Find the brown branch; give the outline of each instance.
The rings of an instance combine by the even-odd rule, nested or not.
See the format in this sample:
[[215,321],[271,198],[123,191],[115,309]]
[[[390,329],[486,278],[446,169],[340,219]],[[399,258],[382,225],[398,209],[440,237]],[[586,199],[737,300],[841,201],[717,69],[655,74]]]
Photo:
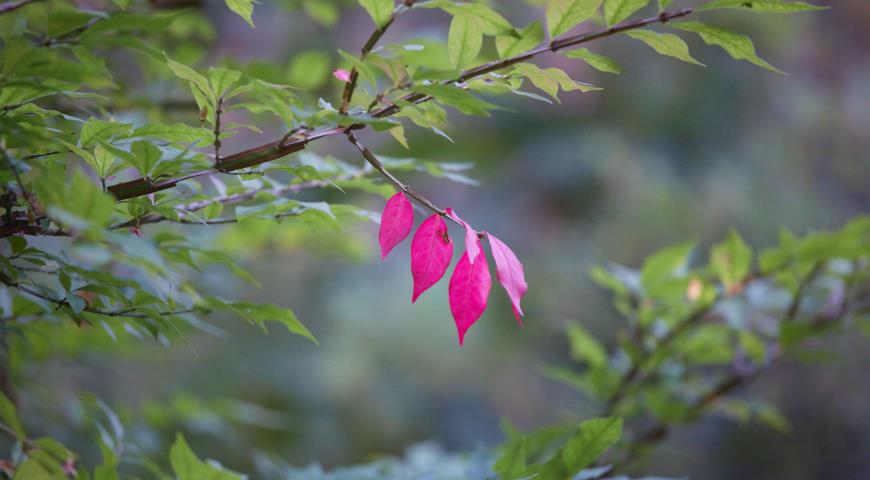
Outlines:
[[215,106],[215,121],[213,134],[214,136],[214,161],[216,166],[220,169],[221,162],[220,149],[222,145],[220,140],[221,128],[221,116],[223,112],[222,108],[224,100],[222,96],[219,97]]
[[[437,206],[425,197],[412,189],[385,168],[382,162],[366,147],[360,142],[352,132],[348,132],[347,136],[349,140],[361,153],[366,160],[371,165],[392,183],[398,189],[414,199],[423,206],[436,214],[448,219],[457,225],[464,227],[464,225],[446,211]],[[484,238],[485,232],[477,232],[478,238]]]
[[[372,33],[361,49],[359,58],[362,62],[372,50],[387,30],[393,23],[398,15],[403,11],[411,7],[416,0],[409,0],[396,7],[387,22],[377,28]],[[342,93],[342,103],[339,112],[346,113],[355,92],[357,85],[359,73],[355,66],[350,70],[349,81],[346,83]]]
[[[50,297],[32,289],[16,281],[0,278],[0,281],[10,287],[32,296],[52,303],[60,307],[72,308],[68,301],[56,299]],[[135,313],[136,308],[134,307],[122,310],[112,311],[97,309],[90,307],[85,307],[83,311],[90,313],[111,317],[144,318],[150,318],[146,314]],[[194,309],[158,312],[157,315],[164,316],[178,315],[193,312]]]
[[[365,128],[365,124],[355,124],[345,127],[333,127],[303,134],[291,142],[287,142],[283,139],[252,148],[224,158],[220,170],[213,168],[191,173],[177,178],[155,181],[143,178],[110,186],[107,188],[119,200],[137,197],[175,187],[179,182],[226,171],[232,171],[264,163],[304,149],[309,143],[318,139]],[[674,12],[664,12],[657,16],[635,21],[625,22],[613,27],[598,31],[555,40],[549,44],[501,61],[492,62],[467,70],[454,80],[445,83],[464,81],[532,58],[546,52],[553,52],[566,48],[656,23],[662,23],[691,14],[693,10],[688,8]],[[401,110],[401,105],[395,104],[373,111],[372,115],[381,118],[390,116]],[[402,98],[403,103],[412,103],[429,100],[427,95],[412,93]]]

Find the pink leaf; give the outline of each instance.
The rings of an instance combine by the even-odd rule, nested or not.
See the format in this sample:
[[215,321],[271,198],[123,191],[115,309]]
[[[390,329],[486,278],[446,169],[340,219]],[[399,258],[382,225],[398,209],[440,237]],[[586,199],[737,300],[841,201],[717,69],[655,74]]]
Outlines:
[[479,239],[476,230],[463,220],[454,212],[449,207],[446,211],[447,215],[463,225],[466,230],[466,235],[465,239],[466,247],[466,251],[469,255],[469,259],[473,264],[480,253]]
[[[491,288],[491,277],[486,257],[479,254],[474,262],[470,261],[467,251],[457,264],[450,280],[449,289],[449,299],[450,309],[455,321],[459,337],[460,347],[463,343],[465,334],[470,327],[478,320],[485,310],[487,305],[487,298]],[[479,252],[480,245],[478,240],[477,248]]]
[[335,77],[340,80],[344,82],[349,82],[350,80],[350,74],[347,70],[341,69],[337,69],[332,72]]
[[411,270],[414,283],[412,298],[412,304],[425,291],[436,283],[442,278],[452,259],[453,253],[453,242],[448,234],[446,224],[439,214],[435,214],[424,221],[418,229],[412,240],[411,247]]
[[398,192],[387,201],[382,214],[379,233],[379,239],[382,255],[382,259],[386,257],[394,247],[403,241],[409,234],[413,226],[413,206],[403,192]]
[[511,249],[505,244],[490,233],[487,232],[493,257],[496,265],[497,275],[497,280],[504,288],[512,304],[513,310],[518,323],[522,326],[522,319],[523,313],[520,303],[522,297],[526,294],[528,287],[524,277],[524,269],[522,264]]

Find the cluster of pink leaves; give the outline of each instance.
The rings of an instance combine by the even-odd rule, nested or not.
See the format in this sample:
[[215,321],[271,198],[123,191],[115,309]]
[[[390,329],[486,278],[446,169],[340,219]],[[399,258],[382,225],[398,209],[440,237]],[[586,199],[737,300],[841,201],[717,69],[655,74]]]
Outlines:
[[[460,345],[462,345],[466,332],[482,315],[486,308],[492,283],[488,262],[483,252],[480,239],[485,238],[489,241],[491,253],[496,265],[496,277],[510,299],[515,316],[521,326],[523,313],[519,302],[528,289],[524,276],[523,266],[514,253],[506,244],[488,232],[478,232],[449,208],[444,213],[465,228],[465,252],[456,265],[450,279],[448,292],[450,309],[457,328]],[[413,279],[412,304],[423,293],[438,282],[444,275],[452,260],[454,245],[441,214],[433,214],[422,223],[414,235],[411,244],[411,271]],[[412,204],[403,192],[399,192],[389,199],[383,210],[379,234],[379,241],[383,259],[410,234],[414,223]]]

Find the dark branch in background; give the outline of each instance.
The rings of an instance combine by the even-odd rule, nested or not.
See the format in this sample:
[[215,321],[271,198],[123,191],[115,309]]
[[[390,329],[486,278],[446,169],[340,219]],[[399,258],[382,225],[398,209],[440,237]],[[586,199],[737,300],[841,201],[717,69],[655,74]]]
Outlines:
[[0,15],[6,14],[18,9],[29,4],[37,2],[42,0],[20,0],[16,1],[0,3]]
[[[18,290],[31,296],[47,301],[61,307],[72,308],[68,301],[51,298],[18,282],[4,278],[0,278],[0,281],[10,287]],[[111,317],[143,318],[150,318],[147,314],[135,313],[136,307],[121,310],[113,311],[97,309],[90,307],[86,307],[81,311]],[[193,312],[193,309],[185,309],[187,310],[168,311],[155,313],[156,315],[165,316],[176,315]]]
[[[321,138],[345,133],[365,128],[365,124],[354,124],[346,127],[334,127],[303,134],[292,141],[280,140],[272,142],[225,157],[222,162],[221,169],[213,168],[191,173],[178,178],[156,181],[143,178],[110,186],[108,190],[119,200],[137,197],[175,187],[179,182],[216,173],[233,171],[267,162],[302,150],[311,142]],[[489,63],[467,70],[454,80],[445,82],[450,83],[465,81],[532,58],[546,52],[552,52],[652,24],[665,22],[691,14],[693,9],[684,9],[674,12],[664,12],[656,16],[634,21],[625,22],[610,28],[590,33],[557,39],[546,45],[504,60]],[[400,110],[401,106],[394,104],[372,112],[372,115],[380,118],[391,116]],[[412,103],[426,101],[430,98],[417,92],[404,96],[401,101]]]
[[222,108],[224,100],[222,96],[217,101],[215,108],[215,121],[213,134],[214,136],[214,160],[215,164],[219,169],[221,162],[220,149],[222,145],[220,140],[221,128],[221,116],[223,112]]

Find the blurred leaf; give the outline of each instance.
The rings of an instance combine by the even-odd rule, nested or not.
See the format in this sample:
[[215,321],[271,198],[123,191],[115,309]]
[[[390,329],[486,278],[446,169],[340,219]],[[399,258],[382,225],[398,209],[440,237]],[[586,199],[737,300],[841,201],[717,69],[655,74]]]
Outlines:
[[170,452],[170,462],[178,480],[243,480],[243,476],[225,469],[211,462],[207,463],[199,459],[186,443],[183,436],[179,433]]
[[684,41],[676,35],[663,33],[661,34],[648,30],[632,30],[625,33],[630,37],[642,41],[652,48],[660,54],[673,57],[686,62],[701,66],[705,65],[696,60],[690,55],[688,47]]
[[519,31],[517,36],[505,35],[497,36],[495,39],[496,48],[500,58],[505,58],[514,56],[530,50],[543,42],[545,35],[543,27],[540,21],[535,20]]
[[595,337],[592,336],[580,323],[572,322],[568,327],[567,332],[570,348],[570,352],[572,359],[588,363],[592,367],[597,367],[605,365],[607,361],[607,355],[604,348]]
[[729,233],[725,240],[712,247],[710,255],[710,265],[727,290],[739,284],[747,277],[750,272],[752,259],[752,252],[750,248],[736,231],[732,229]]
[[612,26],[623,21],[639,10],[645,7],[649,4],[650,0],[604,0],[604,13],[607,25]]
[[709,45],[716,45],[721,47],[728,52],[731,57],[738,60],[745,60],[763,68],[778,73],[785,74],[760,58],[756,53],[754,45],[750,38],[744,35],[738,34],[720,27],[716,27],[697,22],[678,22],[670,25],[674,28],[697,33]]
[[583,422],[574,436],[567,441],[563,449],[562,457],[571,476],[590,465],[602,455],[609,448],[620,439],[622,431],[622,420],[616,417],[590,419]]
[[556,37],[566,32],[576,26],[592,17],[602,3],[602,0],[548,0],[546,10],[546,18],[547,24],[551,37]]
[[394,0],[359,0],[360,5],[366,10],[374,22],[379,27],[383,27],[388,22],[392,15],[394,4]]
[[252,17],[254,8],[253,4],[254,4],[253,0],[225,0],[228,7],[235,13],[241,17],[253,28],[255,27]]
[[471,17],[466,14],[459,14],[454,16],[451,22],[448,37],[448,54],[452,65],[454,69],[458,69],[463,68],[471,64],[475,59],[480,51],[482,44],[482,35],[476,28]]
[[814,5],[799,1],[769,0],[715,0],[699,7],[698,11],[718,9],[735,9],[748,10],[761,13],[790,13],[804,11],[814,11],[827,9],[828,7]]
[[23,441],[26,437],[26,434],[22,424],[17,414],[15,405],[2,393],[0,393],[0,419],[11,428],[19,441]]
[[591,66],[600,71],[617,74],[621,73],[621,67],[612,59],[608,57],[594,53],[584,48],[566,51],[559,51],[565,56],[569,58],[578,58],[583,60]]

